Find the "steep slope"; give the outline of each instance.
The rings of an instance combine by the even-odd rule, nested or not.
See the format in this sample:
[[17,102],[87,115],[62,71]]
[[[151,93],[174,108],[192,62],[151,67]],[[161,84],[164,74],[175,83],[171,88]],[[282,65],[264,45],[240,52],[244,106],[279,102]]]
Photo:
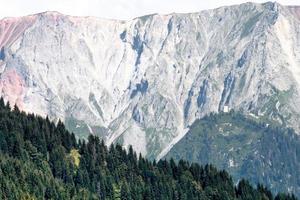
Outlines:
[[275,3],[256,4],[247,3],[241,5],[221,8],[189,14],[151,15],[128,21],[107,20],[88,17],[73,17],[54,12],[49,12],[0,22],[7,27],[21,27],[14,31],[0,28],[2,40],[1,45],[0,89],[1,95],[12,104],[17,103],[21,109],[64,121],[69,129],[82,137],[92,134],[98,135],[108,143],[119,142],[126,146],[130,144],[138,151],[150,158],[162,158],[174,144],[182,138],[187,131],[188,125],[209,113],[223,110],[224,105],[228,105],[231,109],[240,110],[275,119],[284,124],[300,130],[297,120],[300,114],[299,103],[299,47],[300,37],[298,29],[299,25],[299,7],[285,7]]
[[201,166],[197,164],[190,164],[185,161],[181,161],[177,164],[173,161],[166,161],[152,162],[136,154],[131,147],[128,152],[119,145],[107,147],[98,137],[90,135],[87,141],[76,141],[74,134],[69,133],[61,122],[56,125],[50,121],[34,115],[28,115],[22,112],[16,107],[11,111],[10,107],[4,104],[2,97],[0,103],[0,198],[12,200],[29,199],[49,199],[80,200],[86,199],[93,200],[113,200],[117,199],[136,200],[143,200],[147,199],[154,200],[171,200],[175,199],[186,200],[220,200],[224,199],[239,200],[296,200],[295,195],[278,194],[275,198],[269,190],[260,184],[256,189],[243,179],[236,187],[227,172],[218,170],[211,165]]
[[273,192],[284,191],[292,192],[300,196],[300,136],[296,135],[292,130],[278,127],[271,124],[273,122],[263,123],[261,119],[253,118],[253,116],[244,117],[241,113],[236,113],[232,112],[228,114],[223,113],[211,115],[197,121],[191,126],[190,130],[170,151],[165,158],[173,158],[178,161],[182,159],[201,164],[211,163],[222,169],[229,171],[236,182],[242,178],[248,178],[253,184],[262,183],[271,188]]

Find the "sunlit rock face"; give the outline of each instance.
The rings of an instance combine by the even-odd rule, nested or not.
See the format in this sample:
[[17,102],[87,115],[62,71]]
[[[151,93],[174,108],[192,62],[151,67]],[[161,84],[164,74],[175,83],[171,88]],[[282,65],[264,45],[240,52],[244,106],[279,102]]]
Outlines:
[[100,135],[108,144],[119,142],[126,146],[130,144],[139,152],[151,158],[160,158],[167,153],[172,146],[183,137],[191,123],[209,113],[222,111],[226,105],[230,109],[240,110],[272,119],[296,129],[300,131],[298,120],[300,112],[299,84],[300,80],[300,12],[298,7],[285,7],[275,3],[256,4],[248,3],[189,14],[151,15],[127,21],[109,20],[90,17],[73,17],[54,12],[48,12],[26,17],[4,19],[0,21],[0,92],[10,103],[19,105],[23,110],[49,117],[54,120],[60,119],[64,121],[69,129],[82,138],[90,134]]

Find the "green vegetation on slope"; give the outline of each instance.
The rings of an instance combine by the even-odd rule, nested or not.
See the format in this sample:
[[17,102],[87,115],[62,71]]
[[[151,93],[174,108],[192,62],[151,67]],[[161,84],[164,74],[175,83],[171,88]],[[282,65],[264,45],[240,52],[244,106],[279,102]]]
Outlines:
[[173,157],[176,161],[183,159],[201,164],[211,163],[219,168],[228,171],[233,177],[234,181],[238,181],[242,177],[248,179],[252,184],[262,183],[270,187],[273,192],[284,191],[289,191],[300,195],[300,137],[295,134],[293,130],[284,128],[276,127],[273,123],[269,126],[264,123],[259,123],[260,120],[250,117],[246,117],[240,113],[229,112],[229,113],[212,114],[200,120],[198,120],[191,126],[189,131],[184,138],[173,147],[166,157],[169,158]]
[[0,98],[0,199],[6,200],[33,199],[97,199],[146,200],[158,199],[162,200],[175,199],[187,200],[206,199],[224,200],[234,199],[241,200],[252,199],[265,200],[292,200],[296,199],[293,195],[279,194],[274,198],[270,191],[261,185],[254,189],[248,181],[243,180],[235,187],[231,178],[226,171],[219,171],[211,165],[201,166],[197,164],[191,164],[181,160],[177,165],[174,160],[153,162],[136,155],[130,147],[127,153],[120,145],[106,147],[98,137],[90,136],[87,141],[76,141],[74,134],[70,134],[61,122],[56,125],[48,120],[20,112],[16,106],[12,112],[9,106],[4,104],[4,100]]

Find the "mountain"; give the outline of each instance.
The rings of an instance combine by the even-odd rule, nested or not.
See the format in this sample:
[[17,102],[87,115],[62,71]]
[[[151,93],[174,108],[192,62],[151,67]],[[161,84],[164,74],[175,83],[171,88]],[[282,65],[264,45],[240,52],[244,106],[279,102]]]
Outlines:
[[65,122],[67,128],[81,138],[86,138],[90,134],[98,135],[105,140],[108,145],[114,142],[118,142],[125,146],[132,145],[135,150],[150,158],[161,158],[188,132],[188,125],[210,113],[222,111],[225,105],[232,109],[274,120],[299,132],[300,128],[298,121],[300,113],[299,103],[300,61],[300,36],[299,32],[300,16],[300,7],[283,6],[277,3],[269,3],[260,4],[248,3],[189,14],[149,15],[127,21],[109,20],[90,17],[78,17],[68,16],[55,12],[47,12],[24,17],[8,18],[0,20],[0,74],[0,87],[1,95],[12,104],[16,104],[23,110]]
[[127,152],[119,145],[107,147],[98,137],[90,135],[87,142],[81,140],[77,141],[74,135],[68,132],[63,123],[59,121],[56,125],[48,120],[32,114],[27,115],[16,107],[12,110],[1,97],[0,105],[0,198],[12,200],[27,199],[69,199],[76,200],[91,199],[110,200],[114,199],[127,200],[151,200],[160,199],[169,200],[173,199],[190,200],[224,200],[228,199],[237,200],[296,200],[297,198],[293,195],[281,193],[275,196],[265,187],[260,184],[255,188],[250,185],[248,181],[242,179],[236,187],[231,178],[226,171],[219,171],[211,165],[201,166],[197,164],[191,164],[182,160],[176,165],[174,160],[166,161],[152,162],[135,153],[131,147]]
[[300,196],[300,138],[293,130],[282,127],[278,127],[278,123],[265,122],[252,116],[245,116],[241,113],[230,112],[228,113],[212,114],[194,122],[189,131],[170,151],[166,156],[167,159],[174,158],[176,162],[182,159],[201,164],[211,163],[221,169],[224,169],[232,175],[235,182],[237,182],[242,178],[246,178],[253,184],[262,183],[269,187],[273,192],[284,191],[292,192]]

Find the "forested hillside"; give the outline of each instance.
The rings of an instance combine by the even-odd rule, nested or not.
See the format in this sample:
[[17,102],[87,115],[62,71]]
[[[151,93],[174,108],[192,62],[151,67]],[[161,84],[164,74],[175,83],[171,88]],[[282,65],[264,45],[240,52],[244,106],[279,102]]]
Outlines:
[[191,164],[181,160],[177,165],[174,160],[166,161],[152,162],[139,156],[130,147],[127,152],[119,145],[107,147],[96,137],[90,136],[87,141],[76,141],[75,136],[67,131],[61,121],[56,125],[48,120],[31,114],[27,115],[16,107],[11,111],[10,105],[5,105],[3,99],[0,99],[0,199],[7,199],[11,200],[18,199],[117,199],[135,200],[158,199],[164,200],[173,199],[191,200],[196,199],[233,199],[290,200],[297,199],[292,195],[280,194],[274,197],[269,190],[261,185],[253,187],[245,180],[241,180],[236,187],[227,171],[219,171],[211,165],[201,166],[197,164]]
[[235,183],[242,177],[254,184],[259,182],[269,187],[273,192],[286,191],[294,192],[298,197],[300,194],[300,137],[291,129],[286,128],[273,121],[262,119],[257,116],[246,116],[241,113],[233,111],[229,113],[211,114],[194,123],[185,137],[174,146],[166,157],[172,158],[176,161],[183,159],[201,164],[211,163],[219,169],[224,169],[232,175]]

